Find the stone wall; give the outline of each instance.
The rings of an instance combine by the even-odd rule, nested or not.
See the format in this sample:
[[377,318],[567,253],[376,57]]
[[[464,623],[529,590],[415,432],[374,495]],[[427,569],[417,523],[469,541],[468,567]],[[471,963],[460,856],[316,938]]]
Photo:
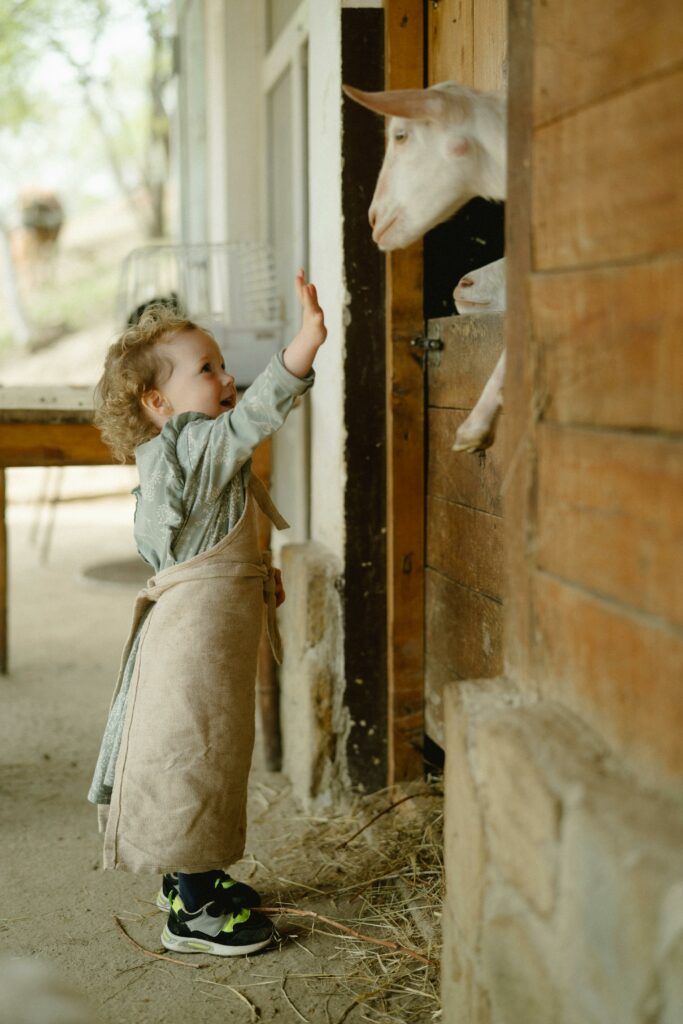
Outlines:
[[310,808],[331,805],[349,785],[346,758],[346,740],[350,727],[349,713],[344,704],[343,626],[340,592],[341,568],[338,557],[318,542],[284,546],[281,553],[282,569],[286,590],[286,600],[278,613],[285,651],[284,660],[280,670],[280,704],[284,771],[291,780],[295,793],[305,807]]
[[447,685],[446,816],[445,854],[447,897],[444,919],[443,1024],[675,1024],[683,1018],[683,813],[675,799],[643,788],[573,713],[550,701],[529,702],[501,679]]

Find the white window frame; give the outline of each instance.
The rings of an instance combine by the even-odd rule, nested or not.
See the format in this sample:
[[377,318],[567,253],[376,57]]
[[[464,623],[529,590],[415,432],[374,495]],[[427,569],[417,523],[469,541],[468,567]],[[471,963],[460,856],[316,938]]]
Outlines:
[[[306,82],[307,66],[305,52],[309,37],[308,0],[302,0],[269,49],[264,45],[264,55],[261,69],[262,151],[264,163],[261,169],[263,204],[260,218],[265,230],[269,222],[269,179],[267,163],[270,158],[270,144],[267,111],[271,93],[285,74],[289,73],[290,102],[291,166],[292,239],[290,251],[293,265],[307,267],[309,255],[308,225],[307,140]],[[278,557],[282,543],[305,542],[310,536],[310,485],[309,440],[310,430],[308,404],[295,410],[274,438],[273,491],[275,499],[284,505],[286,516],[293,524],[286,541],[276,532],[272,539],[274,557]],[[262,23],[265,40],[266,0],[262,0]],[[291,339],[283,338],[284,345]]]
[[[308,229],[305,155],[307,151],[304,77],[306,70],[304,51],[308,42],[308,0],[303,0],[264,57],[262,69],[263,110],[267,109],[269,95],[284,73],[290,71],[292,117],[291,122],[293,164],[292,171],[292,183],[300,183],[293,195],[294,250],[297,264],[304,265],[308,256]],[[268,156],[267,119],[264,119],[262,152],[266,161]],[[266,213],[268,201],[267,187],[264,187],[264,204]],[[262,181],[267,182],[267,176],[264,172]],[[267,216],[263,216],[263,223],[267,223]]]

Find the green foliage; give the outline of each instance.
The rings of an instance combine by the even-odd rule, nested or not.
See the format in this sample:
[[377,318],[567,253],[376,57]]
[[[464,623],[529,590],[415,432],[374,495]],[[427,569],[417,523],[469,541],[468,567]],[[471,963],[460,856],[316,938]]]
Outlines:
[[28,28],[33,16],[33,8],[39,6],[28,0],[21,3],[8,0],[0,0],[0,127],[14,127],[31,117],[34,109],[35,98],[27,86],[26,77],[36,59],[35,44]]
[[43,98],[33,80],[35,70],[48,53],[59,54],[72,68],[81,85],[85,85],[87,79],[96,77],[89,66],[98,44],[109,25],[135,15],[146,22],[149,35],[153,36],[168,10],[168,0],[43,0],[0,0],[0,128],[16,128],[28,119],[41,121]]
[[[3,133],[18,142],[23,126],[32,123],[45,139],[60,121],[69,133],[70,123],[61,115],[78,107],[88,120],[88,142],[79,130],[74,137],[90,158],[95,150],[103,166],[107,167],[121,194],[128,197],[141,190],[149,193],[146,230],[153,235],[163,232],[163,196],[169,148],[167,115],[164,106],[164,90],[172,74],[171,50],[166,30],[170,0],[0,0],[0,145]],[[54,69],[59,83],[54,90],[44,83]],[[65,136],[59,142],[60,151],[70,147]],[[135,58],[131,60],[130,43],[134,41]],[[64,109],[54,111],[60,102]]]

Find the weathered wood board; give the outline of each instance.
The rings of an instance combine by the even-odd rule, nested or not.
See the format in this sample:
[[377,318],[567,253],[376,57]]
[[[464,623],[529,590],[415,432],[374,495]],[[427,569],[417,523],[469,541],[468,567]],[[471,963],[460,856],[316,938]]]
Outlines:
[[503,0],[440,0],[435,4],[427,4],[429,23],[429,84],[447,80],[454,80],[471,87],[494,91],[503,90],[505,84],[507,3]]
[[659,622],[540,572],[534,578],[535,631],[536,645],[534,656],[538,683],[544,696],[558,700],[578,713],[615,747],[629,753],[629,758],[658,771],[663,768],[673,776],[680,776],[683,771],[683,746],[680,741],[683,724],[683,702],[680,697],[683,677],[683,639],[680,632],[666,628]]
[[[420,739],[423,730],[424,668],[424,502],[421,483],[424,477],[424,393],[422,373],[412,357],[410,340],[421,334],[424,327],[422,242],[388,255],[386,276],[387,370],[387,571],[388,784],[417,776],[422,770]],[[387,89],[422,87],[424,71],[424,18],[421,0],[397,0],[385,9],[385,77]]]
[[549,121],[633,86],[643,78],[665,71],[679,63],[683,49],[683,19],[679,0],[653,0],[646,4],[639,0],[619,0],[617,7],[608,3],[597,4],[590,0],[534,0],[534,122],[538,124]]
[[502,606],[500,602],[459,584],[433,569],[426,570],[425,638],[426,642],[425,681],[426,702],[425,708],[427,734],[436,742],[443,746],[443,686],[454,679],[475,679],[493,677],[502,670]]
[[441,339],[443,349],[428,361],[428,457],[426,539],[425,688],[426,722],[429,737],[443,744],[442,689],[447,680],[488,677],[500,671],[502,664],[503,530],[501,485],[502,479],[502,424],[494,447],[481,455],[452,452],[455,431],[477,400],[502,350],[504,319],[502,315],[448,317],[429,322],[428,336]]
[[644,83],[630,90],[536,130],[532,172],[532,222],[535,269],[566,268],[637,259],[683,248],[683,178],[680,173],[680,155],[683,150],[683,118],[679,117],[683,90],[683,69]]
[[632,265],[534,275],[530,278],[534,336],[542,366],[541,386],[547,398],[544,407],[544,419],[567,423],[673,431],[683,431],[683,258],[678,255]]
[[660,436],[622,435],[544,425],[539,432],[539,509],[537,566],[645,613],[658,616],[672,625],[683,626],[683,461],[680,443]]

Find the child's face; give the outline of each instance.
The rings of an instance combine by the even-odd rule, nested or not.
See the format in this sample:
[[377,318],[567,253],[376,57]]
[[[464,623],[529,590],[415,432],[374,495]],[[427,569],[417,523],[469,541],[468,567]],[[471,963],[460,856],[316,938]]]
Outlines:
[[165,419],[183,412],[201,412],[213,419],[235,406],[236,398],[235,380],[225,369],[222,354],[214,339],[202,330],[198,329],[177,335],[169,342],[162,343],[165,356],[170,357],[173,367],[170,377],[157,389],[165,401]]

